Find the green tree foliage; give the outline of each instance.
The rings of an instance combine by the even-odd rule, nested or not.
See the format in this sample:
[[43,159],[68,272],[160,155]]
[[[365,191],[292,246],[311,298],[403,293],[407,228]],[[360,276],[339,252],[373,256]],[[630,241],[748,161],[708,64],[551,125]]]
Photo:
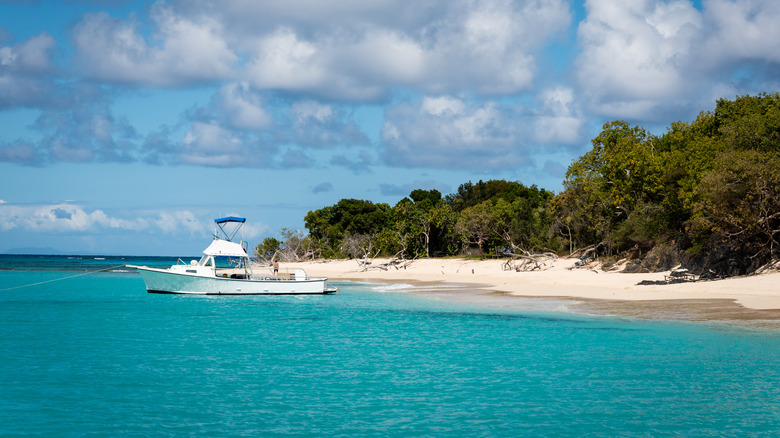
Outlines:
[[[414,190],[390,209],[387,205],[345,198],[332,206],[309,212],[304,219],[311,238],[317,245],[324,256],[336,257],[355,256],[369,248],[385,255],[401,254],[406,257],[425,257],[457,254],[471,245],[481,251],[489,251],[494,248],[542,247],[548,243],[548,227],[552,223],[547,206],[554,194],[535,186],[527,187],[518,182],[496,181],[463,184],[457,194],[443,197],[438,190]],[[455,212],[454,204],[463,208]],[[478,229],[480,223],[485,223],[484,229]]]
[[513,202],[516,198],[533,198],[541,193],[552,194],[542,189],[539,189],[535,186],[527,187],[518,182],[499,180],[494,180],[484,181],[480,180],[476,184],[469,182],[460,185],[456,193],[446,196],[445,200],[452,208],[454,212],[458,212],[486,201],[494,202],[499,198],[504,199],[509,202]]
[[388,226],[391,215],[389,205],[383,203],[375,204],[371,201],[352,199],[342,199],[337,204],[317,210],[308,212],[304,219],[305,225],[312,237],[322,249],[325,256],[334,257],[340,257],[339,249],[344,238],[349,235],[363,235],[374,236]]
[[762,152],[780,152],[780,94],[776,93],[771,95],[763,94],[756,97],[746,96],[738,97],[733,101],[722,99],[718,100],[714,115],[716,120],[715,122],[723,143],[728,149],[751,150]]
[[[751,260],[748,264],[754,266],[780,256],[777,243],[778,218],[780,211],[778,200],[778,181],[780,174],[780,93],[737,97],[733,102],[725,99],[718,100],[714,113],[708,118],[708,135],[702,135],[690,142],[708,161],[702,165],[702,157],[691,157],[689,183],[684,195],[689,212],[689,220],[685,222],[692,245],[691,252],[712,252],[718,249],[742,253]],[[708,151],[702,144],[709,146]]]
[[446,198],[457,216],[456,229],[464,241],[475,246],[483,253],[495,249],[501,250],[506,248],[511,249],[519,248],[528,249],[542,248],[549,245],[547,237],[549,228],[552,221],[547,207],[553,197],[552,193],[543,189],[539,189],[535,186],[527,187],[520,183],[500,180],[492,180],[487,182],[479,181],[476,185],[470,182],[460,186],[457,193]]
[[592,140],[593,149],[571,164],[567,172],[564,192],[558,195],[552,205],[556,230],[570,242],[570,247],[593,244],[606,241],[612,246],[619,247],[636,244],[635,234],[620,228],[631,218],[625,226],[630,228],[639,223],[651,235],[658,230],[647,229],[654,221],[647,217],[648,205],[654,205],[662,198],[663,176],[660,155],[655,148],[655,138],[642,128],[623,121],[614,121],[604,125],[601,134]]
[[448,254],[448,237],[454,223],[453,215],[450,207],[445,202],[438,190],[426,190],[418,189],[411,192],[409,197],[401,200],[394,208],[394,217],[398,226],[397,231],[402,240],[406,245],[405,254],[409,256],[424,256],[429,257],[432,253],[439,254]]
[[266,237],[262,242],[255,247],[255,252],[257,257],[263,260],[272,260],[273,257],[281,247],[282,242],[276,238],[270,237]]
[[[438,190],[415,190],[393,206],[346,198],[331,206],[310,212],[304,217],[310,240],[324,256],[355,256],[377,251],[385,255],[402,254],[407,257],[449,255],[473,249],[486,254],[503,248],[565,251],[595,245],[603,251],[616,252],[637,248],[645,250],[660,244],[696,254],[737,251],[758,263],[780,256],[780,93],[717,100],[715,111],[700,113],[694,122],[673,122],[665,134],[658,136],[622,120],[604,124],[601,133],[592,140],[592,149],[570,164],[563,184],[564,190],[558,194],[512,181],[494,180],[463,183],[454,194],[443,197]],[[258,252],[276,244],[268,240]]]
[[692,123],[676,122],[659,138],[641,128],[620,120],[605,124],[601,133],[592,142],[594,148],[569,166],[563,190],[551,203],[552,229],[572,248],[600,243],[616,252],[635,246],[648,248],[661,243],[676,242],[679,248],[695,253],[749,249],[749,255],[763,261],[777,256],[777,221],[780,209],[777,199],[778,164],[780,159],[780,94],[737,97],[734,101],[722,99],[717,102],[714,112],[702,112]]
[[715,165],[715,169],[706,175],[697,189],[697,201],[694,207],[693,218],[690,223],[694,234],[699,243],[709,247],[724,246],[746,250],[754,257],[763,260],[780,255],[780,153],[763,153],[753,150],[742,150],[720,156]]
[[316,246],[309,235],[305,235],[302,231],[282,228],[281,233],[282,241],[273,237],[267,237],[259,244],[255,248],[256,255],[259,259],[270,261],[274,260],[297,261],[314,258],[319,255],[321,251]]
[[341,239],[346,234],[373,234],[386,226],[389,218],[389,205],[381,203],[377,204],[367,200],[347,199],[342,199],[335,205],[318,210],[310,211],[304,218],[306,227],[314,238],[324,238]]
[[412,257],[425,256],[426,250],[422,236],[424,229],[422,217],[422,212],[410,198],[404,198],[393,207],[393,232],[396,237],[397,247],[402,254],[408,257]]
[[495,214],[489,201],[485,201],[481,203],[467,207],[460,212],[456,225],[456,230],[467,244],[473,245],[482,253],[491,246],[491,241],[495,240],[495,236],[497,228],[497,219]]

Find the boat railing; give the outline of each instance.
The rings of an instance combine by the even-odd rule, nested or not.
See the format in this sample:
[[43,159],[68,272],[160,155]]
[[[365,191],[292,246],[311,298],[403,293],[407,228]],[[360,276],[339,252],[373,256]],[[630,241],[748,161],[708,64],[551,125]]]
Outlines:
[[243,267],[235,268],[221,268],[217,267],[219,268],[214,269],[215,274],[217,277],[221,277],[228,276],[226,277],[236,278],[236,276],[245,276],[249,273]]
[[296,279],[295,273],[280,272],[276,274],[268,274],[254,275],[250,278],[256,280],[277,281],[295,281]]

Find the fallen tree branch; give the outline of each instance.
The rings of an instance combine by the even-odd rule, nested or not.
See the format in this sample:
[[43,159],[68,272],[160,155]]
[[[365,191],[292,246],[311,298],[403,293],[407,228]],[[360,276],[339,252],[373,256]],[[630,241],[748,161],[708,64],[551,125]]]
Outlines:
[[511,258],[503,263],[503,270],[513,270],[517,272],[524,272],[549,269],[552,265],[554,261],[558,259],[557,255],[551,252],[533,254],[527,251],[520,249],[521,253],[514,253],[510,254]]
[[374,265],[371,260],[364,260],[358,262],[361,267],[359,272],[364,272],[373,269],[388,271],[391,267],[397,270],[399,269],[408,267],[415,259],[406,259],[395,257],[393,257],[386,262],[381,264]]

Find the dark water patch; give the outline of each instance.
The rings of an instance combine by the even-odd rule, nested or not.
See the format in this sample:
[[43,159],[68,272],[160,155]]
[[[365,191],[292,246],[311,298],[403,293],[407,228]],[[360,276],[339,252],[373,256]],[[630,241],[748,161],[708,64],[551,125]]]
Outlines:
[[688,299],[684,300],[658,300],[636,301],[598,300],[583,301],[572,307],[588,314],[620,316],[641,319],[691,321],[732,324],[743,326],[747,328],[780,329],[780,309],[755,309],[747,308],[738,304],[734,300],[716,299],[703,299],[699,300]]
[[322,321],[326,319],[327,318],[321,317],[293,317],[289,318],[286,318],[286,320],[291,321],[302,321],[307,322]]
[[509,320],[532,320],[557,323],[562,322],[577,324],[586,324],[590,321],[571,317],[561,316],[553,316],[517,313],[499,313],[481,312],[453,311],[443,310],[439,311],[431,310],[389,309],[386,312],[413,314],[430,317],[457,319],[465,317],[480,319]]

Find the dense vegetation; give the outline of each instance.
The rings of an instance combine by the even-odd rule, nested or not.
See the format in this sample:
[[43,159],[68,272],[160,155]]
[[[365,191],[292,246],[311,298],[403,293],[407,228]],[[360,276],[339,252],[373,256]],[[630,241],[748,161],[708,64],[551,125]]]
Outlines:
[[309,212],[304,219],[309,235],[285,230],[284,242],[269,237],[257,248],[261,256],[284,253],[288,257],[353,257],[395,255],[409,258],[466,254],[488,254],[503,250],[554,251],[565,254],[584,247],[601,256],[626,255],[639,260],[650,253],[667,261],[665,265],[683,262],[700,271],[722,276],[748,273],[780,255],[780,93],[719,100],[713,112],[702,112],[693,123],[674,122],[661,137],[621,120],[605,124],[601,133],[592,140],[593,149],[570,165],[560,194],[515,182],[497,180],[462,183],[457,192],[443,197],[437,190],[415,190],[393,206],[346,198],[333,205]]

